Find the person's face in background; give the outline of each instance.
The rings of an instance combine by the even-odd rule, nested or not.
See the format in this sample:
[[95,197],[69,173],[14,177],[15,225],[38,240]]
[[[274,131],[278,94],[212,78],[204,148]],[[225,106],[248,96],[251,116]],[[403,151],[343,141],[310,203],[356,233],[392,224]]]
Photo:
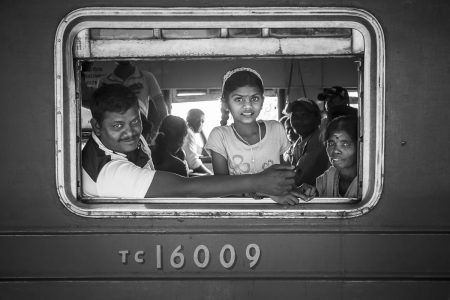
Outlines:
[[104,146],[113,151],[121,153],[127,153],[137,149],[142,131],[142,125],[138,106],[137,105],[128,109],[127,111],[123,113],[107,111],[104,114],[104,118],[101,124],[97,122],[94,118],[91,121],[94,132],[97,135]]
[[356,152],[356,146],[355,141],[353,141],[348,133],[342,130],[332,132],[326,142],[326,149],[330,162],[334,167],[340,171],[349,170],[356,168],[357,161]]
[[348,105],[348,102],[341,97],[342,96],[336,95],[332,97],[325,102],[325,108],[327,111],[331,108],[340,105]]
[[293,110],[290,117],[290,122],[292,127],[296,134],[297,134],[304,138],[311,134],[315,130],[316,130],[318,126],[318,122],[317,117],[314,113],[308,110],[304,107],[298,104]]
[[203,115],[200,116],[191,123],[193,124],[190,124],[194,132],[197,133],[201,132],[203,128],[203,125],[205,121],[205,116]]
[[184,138],[185,140],[186,135],[180,135],[176,137],[175,136],[172,140],[172,143],[170,143],[169,147],[170,152],[173,153],[173,154],[179,152],[182,147],[184,143]]
[[289,142],[294,143],[299,137],[300,136],[296,133],[295,132],[291,124],[290,118],[288,118],[284,124],[285,129]]

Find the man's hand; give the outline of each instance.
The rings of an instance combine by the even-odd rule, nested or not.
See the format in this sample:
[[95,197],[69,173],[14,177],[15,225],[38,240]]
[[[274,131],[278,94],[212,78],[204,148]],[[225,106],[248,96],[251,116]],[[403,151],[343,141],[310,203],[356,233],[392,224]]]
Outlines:
[[262,172],[257,174],[256,183],[256,192],[260,192],[271,195],[278,196],[284,195],[288,192],[292,190],[294,184],[294,180],[295,172],[293,171],[294,167],[289,165],[273,165]]
[[299,187],[293,190],[292,193],[303,200],[307,202],[313,199],[316,195],[316,189],[315,187],[305,183]]
[[295,205],[299,203],[299,201],[297,197],[293,194],[291,193],[287,193],[287,194],[280,196],[270,196],[270,198],[279,204],[285,205],[286,204],[291,205]]

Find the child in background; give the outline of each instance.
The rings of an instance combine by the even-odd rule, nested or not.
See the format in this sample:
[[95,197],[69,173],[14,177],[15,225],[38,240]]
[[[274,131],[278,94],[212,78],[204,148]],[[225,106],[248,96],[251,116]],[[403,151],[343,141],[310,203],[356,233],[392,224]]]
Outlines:
[[187,134],[187,127],[186,122],[181,118],[173,115],[169,115],[164,118],[162,122],[152,150],[152,159],[156,170],[166,171],[178,174],[182,176],[188,176],[188,168],[184,152],[181,148],[184,140]]
[[[288,149],[289,145],[283,125],[275,120],[261,121],[256,120],[262,108],[264,100],[264,90],[262,78],[256,71],[250,68],[240,67],[226,73],[223,80],[221,104],[222,117],[221,126],[215,128],[211,131],[205,148],[211,152],[214,175],[231,175],[254,174],[259,173],[274,164],[282,162],[282,155]],[[271,197],[277,202],[283,204],[295,204],[299,201],[294,195],[288,194],[280,197]],[[230,112],[235,122],[228,126],[226,125]]]
[[331,120],[326,129],[324,138],[328,157],[332,166],[316,179],[316,187],[304,183],[299,189],[300,197],[307,202],[316,196],[323,197],[340,197],[357,198],[357,145],[357,118],[353,116],[341,116]]

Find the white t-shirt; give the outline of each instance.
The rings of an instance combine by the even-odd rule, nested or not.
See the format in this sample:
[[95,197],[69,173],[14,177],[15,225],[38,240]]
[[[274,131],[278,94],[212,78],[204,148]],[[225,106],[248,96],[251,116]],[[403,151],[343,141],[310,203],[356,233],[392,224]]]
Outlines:
[[200,156],[198,152],[197,153],[198,147],[197,145],[194,131],[190,128],[188,126],[188,132],[183,145],[182,147],[186,155],[185,159],[190,169],[195,169],[201,166],[203,164],[202,163],[199,157]]
[[137,96],[139,100],[139,105],[140,111],[144,116],[148,117],[149,106],[149,102],[154,100],[157,96],[162,95],[160,87],[155,77],[151,72],[139,70],[136,66],[134,72],[134,73],[124,80],[113,73],[110,74],[103,78],[99,81],[99,86],[110,84],[121,84],[125,86],[130,87],[134,86],[133,91],[137,93]]
[[213,151],[221,155],[227,160],[229,173],[230,175],[253,174],[261,172],[272,165],[280,163],[280,156],[289,148],[289,144],[285,130],[282,124],[274,120],[263,121],[266,127],[266,133],[260,142],[253,145],[249,145],[245,144],[237,138],[231,126],[223,126],[215,127],[211,132],[205,147],[209,151]]
[[149,159],[145,166],[140,167],[129,161],[125,154],[112,151],[104,146],[94,133],[91,137],[95,143],[90,145],[98,150],[87,153],[83,152],[84,155],[96,155],[98,159],[94,161],[103,162],[97,167],[101,168],[96,177],[92,178],[83,165],[82,176],[83,192],[86,196],[93,197],[137,198],[144,198],[147,191],[150,186],[156,172],[151,159],[150,149],[144,139],[141,135],[141,146],[144,153],[148,155]]

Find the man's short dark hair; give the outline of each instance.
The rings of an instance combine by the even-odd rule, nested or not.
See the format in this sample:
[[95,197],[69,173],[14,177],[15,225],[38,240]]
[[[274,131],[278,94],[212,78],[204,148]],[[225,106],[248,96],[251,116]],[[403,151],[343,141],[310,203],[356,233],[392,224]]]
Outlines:
[[94,92],[93,97],[90,104],[90,109],[93,117],[97,122],[102,123],[104,117],[104,113],[108,111],[111,112],[124,113],[129,109],[134,106],[139,106],[137,96],[127,87],[123,85],[119,84],[112,84],[108,85],[105,85],[99,88]]
[[192,126],[194,124],[199,121],[201,117],[205,115],[205,113],[200,109],[194,108],[189,110],[186,119],[187,123]]

